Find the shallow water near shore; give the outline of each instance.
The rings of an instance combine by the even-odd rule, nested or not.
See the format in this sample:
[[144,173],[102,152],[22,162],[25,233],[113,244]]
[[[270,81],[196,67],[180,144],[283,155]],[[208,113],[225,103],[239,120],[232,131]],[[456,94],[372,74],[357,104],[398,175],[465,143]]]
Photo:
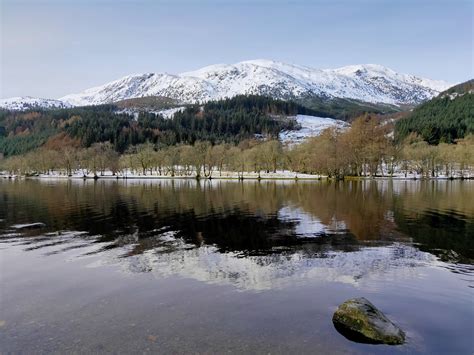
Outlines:
[[[243,181],[145,180],[50,180],[0,181],[0,352],[5,353],[95,352],[292,353],[390,353],[471,354],[474,350],[474,181],[351,181],[347,182],[303,181]],[[399,346],[361,344],[349,341],[334,329],[331,318],[338,305],[352,297],[366,297],[407,333],[407,343]]]

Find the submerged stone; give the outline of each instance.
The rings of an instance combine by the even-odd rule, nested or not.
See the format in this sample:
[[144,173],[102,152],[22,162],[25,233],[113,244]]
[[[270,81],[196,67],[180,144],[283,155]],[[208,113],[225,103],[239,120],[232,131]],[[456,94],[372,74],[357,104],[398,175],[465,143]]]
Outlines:
[[364,343],[383,344],[395,345],[404,343],[405,339],[405,333],[397,326],[392,322],[368,300],[364,298],[354,298],[346,301],[338,307],[333,316],[333,323],[336,329],[343,335],[350,340]]

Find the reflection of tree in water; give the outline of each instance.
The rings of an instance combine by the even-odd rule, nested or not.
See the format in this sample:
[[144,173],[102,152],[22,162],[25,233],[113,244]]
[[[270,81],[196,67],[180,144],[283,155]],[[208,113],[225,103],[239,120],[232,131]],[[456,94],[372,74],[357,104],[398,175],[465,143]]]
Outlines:
[[299,250],[305,250],[309,253],[318,253],[330,250],[352,251],[358,249],[356,240],[350,234],[339,234],[331,236],[323,236],[309,240],[299,238],[293,233],[294,222],[282,221],[272,214],[264,218],[255,216],[239,209],[235,208],[225,213],[213,213],[206,217],[196,215],[191,211],[179,213],[167,213],[163,215],[155,215],[127,213],[133,219],[125,219],[121,212],[121,221],[113,232],[107,232],[107,226],[102,224],[97,228],[91,228],[90,231],[99,236],[95,241],[100,242],[113,242],[104,247],[101,251],[118,247],[128,244],[133,244],[133,248],[127,251],[127,255],[134,255],[162,246],[160,235],[172,232],[174,238],[179,238],[191,246],[214,245],[219,252],[238,252],[241,256],[258,255],[264,255]]
[[417,182],[416,188],[406,182],[400,182],[394,200],[394,217],[399,230],[412,238],[418,244],[420,249],[435,254],[443,260],[453,262],[474,263],[474,184],[468,181],[455,183],[440,181],[429,181],[424,183]]
[[[17,202],[22,208],[0,208],[0,219],[31,222],[40,221],[47,223],[49,231],[66,230],[86,231],[91,235],[100,236],[94,241],[110,243],[105,247],[109,249],[133,243],[131,254],[141,253],[157,246],[154,236],[170,231],[176,232],[176,236],[194,245],[215,245],[220,251],[236,251],[254,255],[287,248],[307,249],[313,252],[326,248],[337,250],[351,250],[356,241],[371,240],[375,242],[407,239],[406,234],[429,246],[436,239],[435,248],[448,248],[470,257],[464,249],[472,250],[472,224],[463,215],[470,212],[469,201],[474,201],[474,190],[471,185],[452,182],[429,183],[390,181],[357,181],[336,183],[314,182],[228,182],[218,181],[162,181],[62,181],[55,183],[31,181],[0,184],[1,206],[12,206]],[[309,241],[300,239],[295,233],[295,226],[299,221],[283,219],[278,212],[289,206],[299,208],[328,227],[339,221],[346,228],[341,235],[321,235]],[[447,219],[447,214],[428,213],[433,206],[442,211],[448,208],[457,212]],[[416,216],[424,216],[421,220]]]
[[398,211],[395,216],[399,229],[403,232],[411,236],[415,242],[420,244],[418,249],[435,254],[445,261],[470,263],[474,263],[474,219],[467,219],[463,216],[451,211],[440,212],[436,211],[429,211],[413,214],[406,216],[403,211]]
[[391,202],[390,197],[391,191],[383,191],[380,187],[379,183],[372,181],[363,181],[346,183],[342,182],[325,184],[327,183],[316,184],[312,186],[304,186],[300,194],[288,194],[288,199],[291,200],[306,211],[317,217],[326,225],[330,225],[333,220],[343,221],[347,228],[358,240],[380,239],[386,237],[380,232],[388,222],[385,218],[386,212],[390,208]]

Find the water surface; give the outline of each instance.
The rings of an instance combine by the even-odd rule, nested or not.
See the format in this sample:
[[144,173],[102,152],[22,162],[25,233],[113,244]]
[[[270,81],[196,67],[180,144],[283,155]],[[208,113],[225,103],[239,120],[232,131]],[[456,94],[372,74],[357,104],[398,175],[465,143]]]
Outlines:
[[[0,248],[1,276],[0,351],[5,352],[159,352],[342,353],[445,353],[468,354],[473,353],[474,313],[474,183],[469,181],[371,181],[336,183],[316,182],[258,182],[171,180],[87,181],[39,180],[9,181],[0,181]],[[360,344],[347,340],[334,329],[331,318],[335,308],[347,298],[365,296],[406,331],[408,338],[406,345],[394,347]],[[44,228],[22,229],[17,225],[44,222]]]

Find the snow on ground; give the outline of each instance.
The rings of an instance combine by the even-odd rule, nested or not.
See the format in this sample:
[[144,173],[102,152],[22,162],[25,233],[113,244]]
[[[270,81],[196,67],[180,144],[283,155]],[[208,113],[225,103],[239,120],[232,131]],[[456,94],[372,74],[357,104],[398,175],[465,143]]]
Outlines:
[[115,111],[115,114],[124,114],[133,116],[133,117],[135,121],[138,120],[139,115],[139,111],[134,109],[128,108],[124,109],[123,109]]
[[4,99],[0,99],[0,108],[11,110],[16,110],[21,111],[34,108],[64,108],[73,107],[68,103],[66,103],[59,100],[50,99],[36,98],[27,96],[23,97],[15,97]]
[[176,113],[184,111],[186,107],[182,106],[183,107],[177,107],[163,110],[155,112],[155,113],[160,115],[167,119],[169,119],[173,118]]
[[184,111],[186,107],[182,106],[182,107],[171,108],[158,111],[149,111],[141,109],[133,108],[127,108],[115,111],[116,114],[126,114],[134,116],[134,119],[137,120],[140,112],[148,112],[159,115],[163,116],[166,119],[172,119],[175,114],[175,113]]
[[[195,179],[195,173],[188,175],[184,175],[177,173],[173,178],[169,173],[160,175],[155,171],[151,175],[148,171],[146,175],[139,171],[132,171],[128,170],[121,173],[114,175],[109,171],[104,172],[104,174],[97,173],[99,178],[113,178],[148,179],[167,179],[172,178],[181,179],[185,178],[190,179]],[[320,175],[297,173],[286,170],[278,170],[275,172],[271,172],[261,171],[260,173],[256,172],[244,172],[243,175],[244,179],[295,179],[296,177],[299,179],[319,179]],[[41,174],[37,177],[44,178],[91,178],[95,177],[92,173],[88,173],[78,170],[72,176],[68,176],[63,172],[54,171],[49,174]],[[239,173],[235,172],[223,171],[221,172],[214,170],[212,175],[212,179],[239,179]]]
[[343,121],[330,118],[319,117],[315,116],[303,115],[297,115],[296,119],[301,128],[302,129],[289,131],[284,131],[280,133],[279,137],[282,143],[295,144],[302,143],[303,140],[310,137],[318,136],[324,130],[331,127],[342,128],[349,127],[348,123]]

